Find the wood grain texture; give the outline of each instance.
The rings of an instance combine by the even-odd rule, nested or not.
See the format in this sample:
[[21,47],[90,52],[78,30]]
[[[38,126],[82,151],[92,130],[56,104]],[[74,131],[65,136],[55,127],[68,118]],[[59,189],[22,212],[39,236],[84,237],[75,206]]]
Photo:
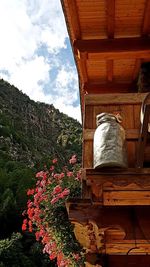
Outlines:
[[88,82],[84,84],[83,89],[83,90],[89,94],[96,94],[103,93],[101,94],[108,93],[122,93],[131,93],[136,92],[137,88],[136,84],[132,83],[119,83],[111,82],[107,83],[109,82],[103,83],[92,83]]
[[127,38],[113,39],[109,39],[97,40],[99,39],[91,40],[78,40],[74,41],[73,45],[74,49],[78,50],[81,54],[81,56],[83,52],[86,52],[90,54],[94,53],[94,54],[98,53],[101,59],[116,59],[122,56],[121,55],[122,53],[123,57],[127,57],[143,58],[148,57],[148,54],[150,57],[150,38],[140,38],[137,37],[133,38]]
[[103,194],[103,202],[104,206],[122,206],[139,205],[150,205],[150,191],[135,191],[131,190],[133,191],[118,191],[110,192],[104,191]]
[[150,32],[150,1],[148,0],[146,0],[145,8],[144,13],[144,17],[142,31],[142,35],[144,36],[149,34]]
[[125,94],[117,93],[119,94],[113,93],[115,94],[96,94],[86,95],[85,98],[85,105],[92,105],[109,104],[136,104],[141,104],[147,94],[148,93],[129,93]]

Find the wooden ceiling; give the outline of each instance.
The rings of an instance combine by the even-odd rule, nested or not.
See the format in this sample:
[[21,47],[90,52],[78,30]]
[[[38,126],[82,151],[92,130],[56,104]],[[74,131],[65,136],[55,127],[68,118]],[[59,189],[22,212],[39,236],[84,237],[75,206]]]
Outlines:
[[67,25],[79,75],[81,99],[83,100],[85,93],[91,94],[95,93],[136,92],[136,86],[139,70],[142,62],[150,61],[150,0],[62,0],[62,4]]

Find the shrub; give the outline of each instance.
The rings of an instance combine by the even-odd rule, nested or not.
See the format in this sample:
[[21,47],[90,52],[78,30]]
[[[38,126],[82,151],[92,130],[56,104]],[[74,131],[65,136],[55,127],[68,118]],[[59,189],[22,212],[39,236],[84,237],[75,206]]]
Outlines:
[[57,159],[54,159],[49,169],[45,166],[44,171],[41,171],[36,174],[37,183],[36,181],[36,188],[28,189],[27,194],[30,198],[27,204],[27,211],[23,212],[26,217],[23,222],[22,228],[24,231],[28,229],[30,232],[35,231],[36,240],[41,241],[44,247],[43,252],[48,254],[51,260],[57,258],[57,263],[59,267],[70,267],[68,266],[76,267],[83,266],[84,261],[84,257],[83,252],[78,242],[75,238],[73,231],[73,227],[69,221],[65,205],[66,200],[70,197],[79,197],[81,193],[81,172],[77,163],[76,165],[76,156],[74,155],[69,162],[70,163],[68,167],[67,166],[63,167],[63,171],[58,168],[58,164]]

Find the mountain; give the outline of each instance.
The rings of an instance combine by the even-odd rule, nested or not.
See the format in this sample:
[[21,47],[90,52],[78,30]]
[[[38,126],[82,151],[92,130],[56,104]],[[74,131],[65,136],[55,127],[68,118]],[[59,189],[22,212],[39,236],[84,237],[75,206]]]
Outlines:
[[61,162],[60,166],[67,165],[69,159],[73,154],[77,155],[79,162],[81,162],[81,154],[82,132],[81,124],[77,121],[60,112],[51,105],[32,101],[28,96],[24,94],[15,87],[2,79],[0,81],[0,248],[0,266],[7,267],[15,266],[20,267],[24,266],[41,267],[56,266],[55,263],[50,262],[47,255],[43,254],[41,244],[36,242],[33,234],[22,232],[21,227],[23,218],[22,213],[26,208],[28,198],[26,193],[28,189],[34,187],[36,182],[35,174],[38,170],[42,170],[45,165],[50,164],[49,160],[57,157]]
[[52,158],[56,157],[60,159],[65,163],[72,154],[76,154],[81,161],[81,153],[82,131],[81,124],[76,120],[62,113],[52,105],[32,101],[28,96],[24,94],[15,87],[2,79],[0,81],[0,160],[11,160],[23,162],[28,166],[32,166],[36,163],[44,158]]

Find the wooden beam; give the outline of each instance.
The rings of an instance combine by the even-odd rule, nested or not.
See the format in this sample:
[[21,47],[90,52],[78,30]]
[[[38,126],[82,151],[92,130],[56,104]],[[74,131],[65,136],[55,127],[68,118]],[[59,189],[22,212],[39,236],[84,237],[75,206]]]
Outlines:
[[81,74],[82,78],[83,84],[86,83],[87,83],[88,79],[87,69],[86,65],[86,61],[85,56],[86,58],[86,53],[84,53],[84,56],[80,59],[80,63],[82,70]]
[[132,77],[133,81],[136,81],[140,70],[141,64],[141,59],[136,59],[135,62],[135,64],[133,72],[133,76]]
[[[130,180],[134,179],[135,178],[137,179],[138,176],[147,175],[149,179],[150,175],[150,168],[129,168],[125,170],[123,169],[117,169],[112,171],[112,169],[103,170],[89,169],[85,169],[85,175],[89,177],[95,177],[95,179],[98,179],[98,177],[103,176],[108,176],[107,180],[108,179],[114,175],[116,178],[116,175],[131,175]],[[144,180],[142,176],[143,181],[144,183]]]
[[118,94],[114,93],[115,94],[97,94],[85,95],[85,105],[92,105],[111,104],[137,104],[142,103],[142,102],[147,94],[148,93],[128,93],[124,94],[122,93]]
[[107,20],[107,33],[109,39],[114,38],[115,22],[115,0],[107,0],[106,3]]
[[142,32],[142,36],[147,36],[150,32],[150,1],[148,0],[147,0],[145,6],[144,16],[143,25]]
[[[95,54],[95,59],[97,59],[97,54],[99,54],[101,60],[102,59],[110,59],[131,58],[131,57],[138,58],[145,58],[150,57],[150,38],[142,38],[136,37],[134,38],[125,38],[111,39],[107,39],[99,40],[101,39],[87,40],[75,40],[73,44],[74,48],[78,51],[78,55],[79,53],[81,58],[82,57],[82,53],[86,52],[90,54],[94,53],[93,58]],[[90,59],[89,54],[88,57]]]
[[107,63],[107,78],[108,82],[112,82],[113,78],[113,60],[107,60],[106,65]]
[[68,24],[68,29],[70,32],[70,36],[72,36],[72,40],[79,39],[81,38],[80,21],[79,23],[78,9],[77,11],[76,1],[74,0],[61,0],[63,9],[65,15],[66,21],[67,26]]
[[123,191],[121,187],[121,191],[117,190],[105,191],[104,189],[103,196],[103,205],[106,206],[129,206],[136,205],[141,206],[139,205],[149,206],[150,204],[150,190],[137,190],[131,189],[133,190],[127,190],[127,189]]
[[136,83],[120,83],[108,82],[103,84],[101,83],[93,83],[87,82],[89,83],[85,83],[83,87],[83,90],[89,94],[95,94],[104,93],[102,94],[109,93],[115,93],[119,92],[126,93],[132,93],[137,91],[137,87]]
[[136,255],[144,254],[149,255],[150,253],[150,245],[148,241],[146,240],[136,240],[136,246],[135,244],[135,240],[123,240],[122,242],[110,243],[106,243],[105,246],[105,253],[111,255],[115,254]]
[[[109,39],[113,39],[114,37],[115,20],[115,0],[107,0],[106,2],[107,8],[106,6],[107,18],[107,34]],[[107,78],[108,82],[111,82],[113,79],[113,60],[107,60],[106,64],[107,66]]]

